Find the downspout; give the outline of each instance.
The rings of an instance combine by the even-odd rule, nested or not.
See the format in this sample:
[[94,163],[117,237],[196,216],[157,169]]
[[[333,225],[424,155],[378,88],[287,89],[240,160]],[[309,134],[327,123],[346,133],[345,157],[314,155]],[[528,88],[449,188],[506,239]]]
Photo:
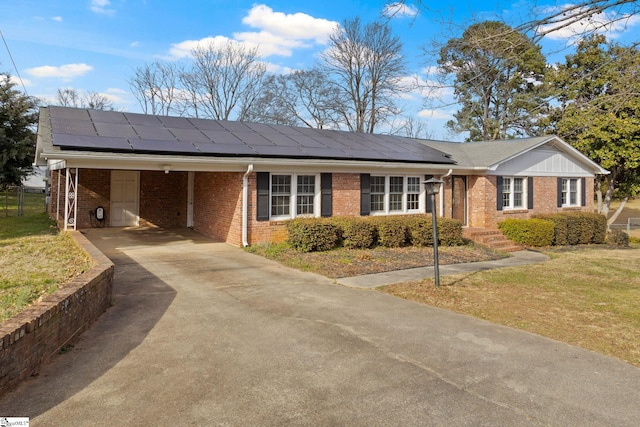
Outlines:
[[[439,213],[440,217],[444,217],[444,185],[443,183],[443,187],[439,194],[440,196],[440,211]],[[440,176],[440,180],[444,181],[447,177],[451,176],[453,171],[452,169],[449,169],[447,173],[444,175]]]
[[249,164],[247,170],[243,176],[243,186],[242,209],[242,243],[243,247],[248,247],[248,205],[249,191],[248,176],[252,173],[253,169],[253,164]]

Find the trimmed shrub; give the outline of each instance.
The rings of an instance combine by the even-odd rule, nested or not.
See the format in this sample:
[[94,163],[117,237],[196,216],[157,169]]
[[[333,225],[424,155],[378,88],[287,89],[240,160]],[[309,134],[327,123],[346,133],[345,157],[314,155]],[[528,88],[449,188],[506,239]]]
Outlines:
[[558,246],[584,244],[589,244],[593,243],[598,244],[604,243],[606,236],[607,225],[606,219],[603,215],[594,213],[557,213],[559,214],[535,216],[538,218],[553,221],[555,226],[554,231],[554,239],[553,244]]
[[462,222],[458,220],[449,218],[438,218],[437,221],[439,244],[443,246],[457,246],[465,244],[462,237]]
[[288,234],[288,243],[295,249],[303,252],[324,251],[332,249],[337,245],[338,239],[338,233],[337,226],[333,223],[326,220],[314,218],[301,218],[286,222],[286,226]]
[[433,231],[432,229],[433,225],[430,217],[422,216],[411,218],[408,222],[408,229],[409,241],[411,245],[418,247],[433,246]]
[[378,217],[371,220],[376,227],[378,239],[378,244],[390,248],[403,246],[407,240],[408,217]]
[[629,247],[629,236],[623,230],[615,229],[610,231],[607,235],[606,239],[606,243],[617,246],[624,247]]
[[499,223],[498,227],[505,235],[509,239],[518,244],[535,247],[546,246],[550,246],[554,240],[554,221],[537,218],[529,219],[508,219]]
[[[433,224],[430,216],[422,216],[408,219],[407,225],[410,245],[421,247],[433,245]],[[462,223],[458,220],[447,218],[439,218],[437,220],[439,246],[452,246],[463,245],[464,241],[462,237]]]
[[364,249],[372,247],[377,242],[376,227],[372,222],[366,219],[356,217],[352,218],[343,218],[338,221],[339,226],[342,231],[342,241],[344,246],[351,249]]

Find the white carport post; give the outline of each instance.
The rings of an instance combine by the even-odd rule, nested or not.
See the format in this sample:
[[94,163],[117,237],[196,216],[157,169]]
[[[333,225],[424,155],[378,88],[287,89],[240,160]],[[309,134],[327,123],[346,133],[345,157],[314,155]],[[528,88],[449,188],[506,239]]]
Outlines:
[[66,230],[71,226],[73,230],[76,230],[77,204],[78,168],[67,168],[66,171],[65,215],[64,231]]

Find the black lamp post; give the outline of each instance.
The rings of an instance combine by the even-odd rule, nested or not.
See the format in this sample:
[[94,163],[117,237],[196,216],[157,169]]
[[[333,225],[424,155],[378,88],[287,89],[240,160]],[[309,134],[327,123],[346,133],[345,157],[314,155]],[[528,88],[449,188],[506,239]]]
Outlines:
[[438,247],[437,215],[436,210],[436,194],[438,194],[443,183],[443,181],[435,178],[431,178],[423,182],[424,183],[427,194],[431,199],[432,215],[433,235],[434,257],[434,268],[435,286],[439,288],[439,270]]

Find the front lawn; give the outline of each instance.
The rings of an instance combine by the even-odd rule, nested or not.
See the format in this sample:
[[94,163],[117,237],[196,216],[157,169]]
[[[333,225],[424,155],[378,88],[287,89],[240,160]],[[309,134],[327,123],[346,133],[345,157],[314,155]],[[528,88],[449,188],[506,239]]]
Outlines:
[[59,233],[55,223],[48,218],[45,213],[16,217],[0,217],[0,321],[10,318],[39,299],[51,293],[91,267],[91,261],[68,233]]
[[640,367],[640,249],[617,249],[593,246],[587,247],[550,250],[551,260],[541,264],[485,271],[469,274],[441,277],[441,287],[436,289],[431,277],[420,281],[393,285],[378,288],[383,292],[414,301],[477,317],[492,322],[524,330],[615,357]]

